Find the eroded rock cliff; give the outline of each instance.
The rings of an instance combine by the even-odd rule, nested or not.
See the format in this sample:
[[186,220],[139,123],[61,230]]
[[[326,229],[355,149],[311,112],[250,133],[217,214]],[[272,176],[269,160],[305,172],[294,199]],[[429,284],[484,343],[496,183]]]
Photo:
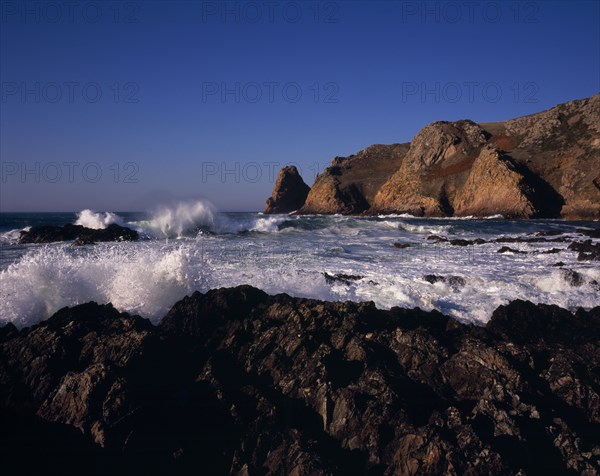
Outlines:
[[345,214],[408,213],[419,216],[484,216],[498,214],[519,218],[542,217],[561,217],[571,219],[600,219],[600,94],[590,98],[568,102],[542,112],[502,122],[477,124],[468,120],[452,122],[435,122],[423,128],[410,144],[376,145],[348,158],[335,158],[331,166],[318,176],[299,213]]
[[299,212],[306,214],[332,213],[349,214],[357,214],[369,209],[372,205],[375,195],[386,180],[399,168],[408,149],[408,144],[394,144],[392,145],[373,145],[355,155],[347,157],[336,157],[333,161],[331,166],[318,176],[304,205]]

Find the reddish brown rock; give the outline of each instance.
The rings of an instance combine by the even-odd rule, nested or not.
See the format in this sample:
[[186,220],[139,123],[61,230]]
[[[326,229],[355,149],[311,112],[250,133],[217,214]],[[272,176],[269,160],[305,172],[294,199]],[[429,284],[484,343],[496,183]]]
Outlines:
[[369,209],[372,205],[375,196],[381,186],[400,166],[405,155],[409,148],[408,144],[394,144],[392,145],[373,145],[355,155],[347,157],[336,157],[333,161],[331,166],[318,176],[300,213],[311,214],[357,214]]
[[377,213],[408,213],[418,216],[441,216],[452,215],[454,210],[452,201],[456,193],[465,183],[475,160],[486,141],[484,129],[471,121],[459,121],[455,123],[437,122],[422,129],[415,137],[401,166],[380,189],[375,197],[371,211]]
[[295,166],[287,166],[280,170],[274,186],[272,196],[267,199],[266,205],[264,213],[289,213],[297,210],[302,207],[311,188],[304,183]]
[[485,216],[500,214],[507,218],[531,218],[537,213],[531,197],[535,193],[522,174],[518,172],[512,161],[504,157],[496,149],[486,146],[478,156],[470,170],[469,177],[453,199],[453,208],[455,216]]
[[421,129],[410,144],[376,145],[348,158],[335,158],[329,168],[319,175],[300,212],[310,214],[408,213],[419,216],[439,216],[466,215],[485,216],[499,214],[517,218],[548,217],[574,219],[600,219],[600,98],[599,94],[593,97],[561,104],[546,111],[502,122],[477,124],[468,120],[452,122],[435,122]]

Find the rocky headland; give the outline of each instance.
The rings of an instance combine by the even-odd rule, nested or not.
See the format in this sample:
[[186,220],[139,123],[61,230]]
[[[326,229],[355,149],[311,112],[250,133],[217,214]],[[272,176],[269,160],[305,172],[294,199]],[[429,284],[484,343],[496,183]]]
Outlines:
[[[600,463],[600,307],[571,313],[558,307],[518,301],[497,308],[485,328],[464,324],[436,312],[404,309],[378,310],[372,303],[330,302],[268,295],[250,285],[193,294],[176,303],[157,327],[140,317],[118,312],[110,305],[86,304],[61,310],[42,323],[18,331],[11,323],[0,328],[0,448],[3,474],[180,474],[285,475],[542,474],[599,474]],[[430,275],[431,282],[454,278]]]
[[302,202],[300,207],[275,210],[268,203],[264,213],[278,213],[296,211],[301,214],[376,214],[409,213],[416,216],[436,217],[451,216],[486,216],[501,214],[508,218],[535,218],[600,219],[600,93],[590,98],[568,102],[539,113],[501,122],[479,124],[469,120],[450,122],[435,122],[423,128],[409,144],[373,145],[355,155],[334,158],[330,167],[318,176],[305,199],[291,188],[278,187],[291,172],[282,171],[270,200]]

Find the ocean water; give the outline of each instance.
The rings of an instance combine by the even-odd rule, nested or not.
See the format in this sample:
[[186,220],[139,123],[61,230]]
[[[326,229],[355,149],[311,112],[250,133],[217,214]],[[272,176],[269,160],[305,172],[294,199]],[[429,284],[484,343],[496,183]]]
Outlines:
[[[173,204],[148,213],[82,211],[78,213],[0,213],[0,324],[10,321],[19,327],[28,326],[47,318],[60,308],[90,301],[113,304],[117,309],[140,315],[157,323],[175,302],[196,290],[204,292],[212,288],[251,284],[268,292],[338,301],[374,301],[379,308],[386,309],[395,306],[438,310],[462,321],[483,324],[488,321],[494,309],[515,299],[558,305],[571,310],[600,306],[600,267],[597,262],[578,262],[576,253],[566,249],[570,242],[492,243],[457,246],[426,239],[431,235],[464,239],[510,237],[533,238],[537,232],[553,231],[559,234],[547,238],[587,239],[576,230],[598,228],[599,222],[578,222],[555,220],[506,220],[499,216],[483,219],[424,219],[404,215],[372,217],[263,215],[258,213],[219,213],[209,202],[198,201]],[[102,228],[113,222],[138,230],[143,235],[141,241],[77,246],[67,243],[20,245],[18,239],[21,230],[40,225],[62,225],[68,223],[77,223],[94,228]],[[464,284],[448,282],[429,283],[424,277],[430,275],[463,277]],[[579,283],[571,283],[565,270],[575,270],[582,278]],[[525,253],[497,253],[505,245]],[[409,244],[405,249],[396,248],[393,243]],[[552,265],[563,261],[562,268]]]

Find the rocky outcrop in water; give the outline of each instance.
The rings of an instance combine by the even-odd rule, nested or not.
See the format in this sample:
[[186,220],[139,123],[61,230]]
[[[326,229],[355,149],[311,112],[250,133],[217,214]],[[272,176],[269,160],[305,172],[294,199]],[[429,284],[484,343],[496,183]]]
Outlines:
[[542,112],[502,122],[478,124],[468,120],[452,122],[435,122],[421,129],[410,144],[380,145],[372,146],[354,156],[334,159],[331,166],[318,176],[299,213],[347,214],[409,213],[418,216],[486,216],[498,214],[518,218],[543,217],[560,217],[572,219],[600,219],[600,94],[587,99],[572,101]]
[[289,213],[300,209],[304,203],[310,190],[310,188],[304,182],[295,166],[287,166],[280,170],[274,186],[272,196],[267,199],[266,205],[264,213]]
[[92,244],[96,242],[119,241],[135,241],[139,239],[139,235],[137,231],[115,224],[111,224],[103,229],[92,229],[79,225],[67,224],[61,227],[59,226],[45,226],[33,227],[27,231],[22,231],[19,240],[20,244],[33,243],[48,243],[62,241],[73,241],[78,245]]
[[497,309],[486,327],[467,326],[436,312],[403,309],[377,310],[372,303],[333,303],[268,294],[248,286],[192,294],[176,304],[157,327],[143,319],[92,303],[64,309],[39,325],[18,331],[11,324],[0,329],[0,446],[3,474],[289,474],[298,475],[369,474],[597,474],[600,469],[600,375],[600,308],[573,314],[559,308],[517,301]]

